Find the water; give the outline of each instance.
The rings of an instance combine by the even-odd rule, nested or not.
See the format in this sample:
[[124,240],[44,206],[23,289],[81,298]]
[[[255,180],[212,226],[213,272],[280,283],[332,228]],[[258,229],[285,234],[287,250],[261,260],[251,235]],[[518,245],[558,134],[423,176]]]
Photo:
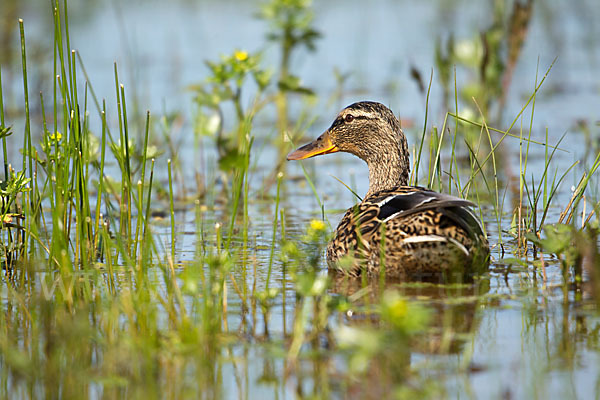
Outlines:
[[[510,272],[503,261],[499,247],[494,247],[489,283],[462,293],[400,287],[400,291],[432,311],[432,325],[452,338],[429,334],[404,357],[413,370],[407,382],[442,387],[442,394],[451,398],[544,398],[552,396],[589,399],[600,387],[598,335],[600,320],[589,292],[569,290],[564,297],[560,264],[546,254],[548,281],[545,287],[529,253],[527,272]],[[214,159],[210,146],[204,149],[204,165],[198,165],[193,143],[191,93],[185,88],[206,78],[205,60],[213,60],[236,49],[264,50],[264,65],[276,65],[279,56],[273,45],[264,45],[265,23],[253,18],[258,3],[237,1],[103,2],[90,6],[71,4],[71,45],[79,51],[98,95],[114,103],[113,61],[117,63],[138,113],[148,108],[156,115],[177,110],[184,118],[175,140],[181,144],[180,156],[189,178],[195,170],[203,174]],[[323,35],[314,54],[303,49],[294,56],[292,70],[319,96],[314,104],[292,101],[292,118],[307,106],[317,118],[307,135],[315,137],[328,127],[338,109],[356,100],[371,99],[385,103],[403,118],[411,147],[419,142],[425,108],[425,98],[409,75],[413,66],[427,79],[434,66],[435,40],[450,36],[466,43],[491,24],[492,2],[440,1],[431,2],[382,1],[375,4],[356,1],[332,1],[315,3],[315,26]],[[590,146],[577,121],[588,121],[592,128],[592,144],[597,141],[600,80],[600,28],[596,25],[600,12],[594,0],[577,2],[551,1],[535,4],[530,30],[512,79],[500,128],[506,129],[524,104],[548,66],[559,57],[536,101],[532,137],[543,142],[546,126],[551,144],[568,132],[555,161],[561,172],[575,161],[590,165],[585,153]],[[385,372],[375,370],[358,381],[346,377],[348,366],[345,356],[309,343],[302,350],[316,354],[302,358],[292,377],[286,377],[287,360],[282,353],[293,329],[296,294],[276,256],[270,282],[284,293],[277,297],[266,319],[258,307],[247,313],[229,281],[227,326],[233,340],[222,348],[220,395],[229,398],[290,398],[306,396],[387,398],[390,380],[378,380]],[[264,289],[270,253],[274,188],[261,192],[261,182],[270,171],[278,151],[264,138],[275,130],[272,116],[267,112],[259,116],[254,133],[257,139],[252,155],[257,164],[252,176],[251,193],[264,201],[251,202],[250,253],[258,275],[247,277],[248,283]],[[304,162],[328,210],[344,210],[354,202],[353,196],[329,175],[353,184],[360,195],[368,190],[367,168],[351,155],[335,155]],[[289,164],[282,196],[288,237],[299,239],[308,221],[321,215],[317,202],[303,179],[299,163]],[[178,213],[178,257],[184,264],[194,260],[197,240],[194,212]],[[30,5],[24,13],[29,43],[41,41],[50,21],[46,10]],[[497,244],[498,229],[509,231],[515,193],[507,191],[501,228],[490,210],[483,213],[492,244]],[[500,180],[502,189],[518,169],[519,141],[507,138]],[[439,79],[435,70],[430,99],[430,123],[441,127],[445,113]],[[346,314],[333,316],[329,322],[333,336],[347,326],[368,326],[368,317]],[[555,204],[565,205],[583,169],[578,166],[566,177]],[[531,145],[529,171],[539,180],[544,163],[544,147]],[[334,67],[351,74],[337,97],[331,96],[338,88],[333,75]],[[7,104],[19,104],[18,82],[8,81]],[[460,67],[456,75],[459,86],[473,80],[472,71]],[[227,218],[218,210],[204,222],[208,227]],[[515,125],[528,130],[531,109]],[[327,216],[334,228],[342,213],[331,211]],[[562,209],[551,208],[547,221],[554,222]],[[460,110],[475,109],[472,102],[460,100]],[[102,391],[93,385],[89,393],[100,398]],[[507,234],[503,235],[509,254],[513,244]],[[11,142],[13,153],[20,145],[19,139]],[[164,242],[168,243],[168,235],[157,228]],[[241,279],[241,272],[234,269],[235,279]],[[591,196],[599,194],[591,187]]]

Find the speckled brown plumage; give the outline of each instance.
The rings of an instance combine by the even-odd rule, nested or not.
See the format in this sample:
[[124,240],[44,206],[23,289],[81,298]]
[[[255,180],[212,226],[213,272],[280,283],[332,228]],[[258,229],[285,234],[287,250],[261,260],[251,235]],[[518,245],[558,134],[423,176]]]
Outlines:
[[[327,259],[330,267],[339,269],[355,277],[366,271],[370,274],[379,274],[381,265],[385,265],[387,276],[399,278],[414,278],[423,279],[434,278],[441,273],[471,273],[485,268],[489,251],[486,238],[476,217],[469,208],[472,204],[468,201],[441,194],[420,187],[400,186],[396,188],[376,193],[350,209],[345,214],[336,230],[334,237],[327,247]],[[386,199],[387,203],[380,205]]]
[[360,102],[350,105],[341,111],[327,131],[314,141],[289,154],[288,159],[299,159],[340,151],[352,153],[365,161],[369,168],[369,189],[363,201],[348,210],[343,217],[327,249],[327,260],[330,267],[356,277],[364,272],[378,275],[384,265],[386,277],[427,279],[450,273],[462,275],[482,271],[487,267],[490,249],[481,224],[470,208],[474,205],[466,200],[419,187],[407,186],[409,171],[409,154],[406,139],[394,114],[384,105],[374,102]]

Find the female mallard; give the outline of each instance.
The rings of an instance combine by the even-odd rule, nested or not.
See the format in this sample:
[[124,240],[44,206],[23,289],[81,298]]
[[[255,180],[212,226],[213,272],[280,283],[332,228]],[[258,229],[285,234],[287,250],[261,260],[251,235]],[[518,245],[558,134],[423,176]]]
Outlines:
[[[432,191],[421,187],[408,186],[409,167],[409,154],[406,138],[397,119],[389,108],[377,102],[363,101],[350,105],[340,112],[328,130],[312,142],[299,148],[288,155],[287,160],[297,160],[342,151],[356,155],[367,163],[369,170],[369,189],[363,201],[348,210],[343,217],[332,240],[327,247],[327,260],[330,267],[357,276],[364,270],[371,274],[378,273],[381,265],[385,265],[385,274],[390,277],[427,279],[450,273],[458,273],[462,276],[485,269],[488,263],[489,247],[480,222],[470,208],[474,204],[466,200]],[[351,262],[343,262],[345,257]]]

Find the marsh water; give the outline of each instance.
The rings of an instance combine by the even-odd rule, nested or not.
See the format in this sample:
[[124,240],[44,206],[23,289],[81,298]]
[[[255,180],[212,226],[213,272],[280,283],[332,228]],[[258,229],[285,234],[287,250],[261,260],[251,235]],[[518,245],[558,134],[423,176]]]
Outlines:
[[[228,279],[225,336],[218,342],[212,376],[199,387],[186,383],[188,392],[169,388],[195,376],[160,376],[158,397],[198,394],[226,398],[386,398],[396,396],[426,396],[460,398],[597,398],[600,394],[600,318],[595,297],[586,285],[566,285],[560,260],[546,253],[543,275],[537,253],[517,249],[512,215],[518,203],[519,139],[506,138],[498,165],[502,204],[500,220],[489,202],[482,202],[481,212],[492,247],[491,271],[477,284],[445,287],[396,282],[379,285],[342,282],[329,288],[329,296],[357,301],[328,317],[326,333],[302,345],[296,366],[291,369],[289,356],[298,304],[295,288],[280,257],[281,225],[272,237],[277,185],[271,176],[281,150],[269,140],[276,134],[274,108],[259,114],[252,131],[255,139],[251,154],[248,250],[243,259],[247,274],[236,264],[231,270],[234,277],[261,292],[268,285],[279,292],[267,308],[243,303]],[[260,4],[253,1],[129,1],[70,2],[71,46],[79,51],[97,95],[111,100],[114,96],[113,62],[117,62],[131,98],[131,111],[141,122],[146,108],[156,116],[177,114],[170,130],[186,191],[194,193],[197,175],[219,190],[228,183],[216,179],[216,149],[208,142],[199,146],[193,133],[193,94],[189,87],[207,77],[205,62],[236,50],[263,51],[263,64],[277,64],[279,53],[265,38],[265,22],[254,17]],[[446,110],[435,60],[436,45],[452,37],[468,58],[482,32],[490,27],[495,7],[510,7],[503,2],[439,1],[422,2],[402,1],[315,1],[314,26],[321,34],[314,52],[302,49],[292,57],[292,69],[315,94],[314,98],[291,97],[290,120],[295,121],[310,115],[303,141],[311,140],[325,130],[342,107],[360,99],[379,100],[400,116],[414,157],[428,107],[428,126],[442,126]],[[535,2],[526,39],[512,76],[502,112],[492,107],[490,114],[499,116],[493,126],[505,130],[518,114],[552,62],[557,59],[536,98],[531,138],[553,144],[566,132],[550,168],[563,172],[579,161],[562,182],[546,218],[549,223],[557,222],[582,174],[600,149],[600,84],[600,9],[594,0],[566,1]],[[334,229],[343,212],[357,200],[334,176],[364,195],[369,187],[367,166],[351,155],[335,154],[302,162],[325,208],[321,209],[299,163],[284,165],[279,204],[287,240],[301,242],[311,221],[324,215]],[[343,348],[340,343],[362,340],[352,328],[378,329],[378,319],[363,313],[365,303],[377,303],[387,287],[425,310],[431,320],[427,331],[402,350],[389,346],[402,372],[400,379],[371,360],[365,372],[352,370],[358,353],[370,354],[366,345]],[[199,242],[196,204],[182,195],[177,206],[176,270],[181,275],[195,259]],[[41,54],[39,63],[47,63],[44,36],[52,22],[49,11],[31,1],[20,8],[32,54]],[[227,210],[217,195],[200,198],[208,245],[215,245],[214,224],[228,224]],[[2,72],[7,115],[23,101],[16,68]],[[546,146],[530,145],[526,180],[543,175]],[[469,86],[478,69],[467,66],[457,69],[457,86]],[[168,252],[168,226],[157,218],[153,228]],[[101,379],[90,383],[87,394],[95,399],[107,394]],[[530,128],[531,107],[518,120],[512,132]],[[476,103],[460,99],[460,113],[477,115]],[[48,88],[47,76],[31,74],[34,89]],[[429,103],[413,72],[417,70],[426,89],[433,71]],[[589,205],[598,200],[598,180],[588,186]],[[9,152],[17,154],[21,140],[9,141]],[[15,131],[19,132],[24,124],[13,110]],[[6,384],[21,393],[15,376]],[[321,256],[320,275],[327,276],[326,264]],[[157,171],[157,178],[164,183],[167,175]],[[413,392],[394,386],[400,381]],[[270,267],[272,242],[276,254]],[[2,289],[2,304],[10,296]],[[167,210],[167,202],[153,208]]]

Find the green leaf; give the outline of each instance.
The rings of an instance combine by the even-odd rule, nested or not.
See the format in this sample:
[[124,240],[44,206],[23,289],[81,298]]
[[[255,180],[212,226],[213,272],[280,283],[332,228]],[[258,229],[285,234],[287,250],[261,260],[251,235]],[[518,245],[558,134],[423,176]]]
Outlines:
[[219,159],[219,168],[224,171],[231,171],[237,169],[241,169],[245,167],[246,156],[235,149],[229,149],[225,155]]
[[205,113],[200,111],[196,118],[194,130],[196,134],[203,136],[214,136],[218,132],[221,122],[219,115],[215,113],[209,115]]
[[259,87],[261,91],[265,90],[266,88],[269,84],[273,74],[273,71],[269,70],[257,70],[253,72],[253,76],[255,81]]
[[1,128],[0,129],[0,138],[4,138],[9,136],[12,135],[13,132],[11,130],[12,126],[7,126],[9,127]]
[[300,93],[309,95],[313,95],[314,93],[313,91],[305,87],[301,86],[301,81],[299,77],[293,75],[289,75],[278,82],[278,87],[283,91],[288,91]]

